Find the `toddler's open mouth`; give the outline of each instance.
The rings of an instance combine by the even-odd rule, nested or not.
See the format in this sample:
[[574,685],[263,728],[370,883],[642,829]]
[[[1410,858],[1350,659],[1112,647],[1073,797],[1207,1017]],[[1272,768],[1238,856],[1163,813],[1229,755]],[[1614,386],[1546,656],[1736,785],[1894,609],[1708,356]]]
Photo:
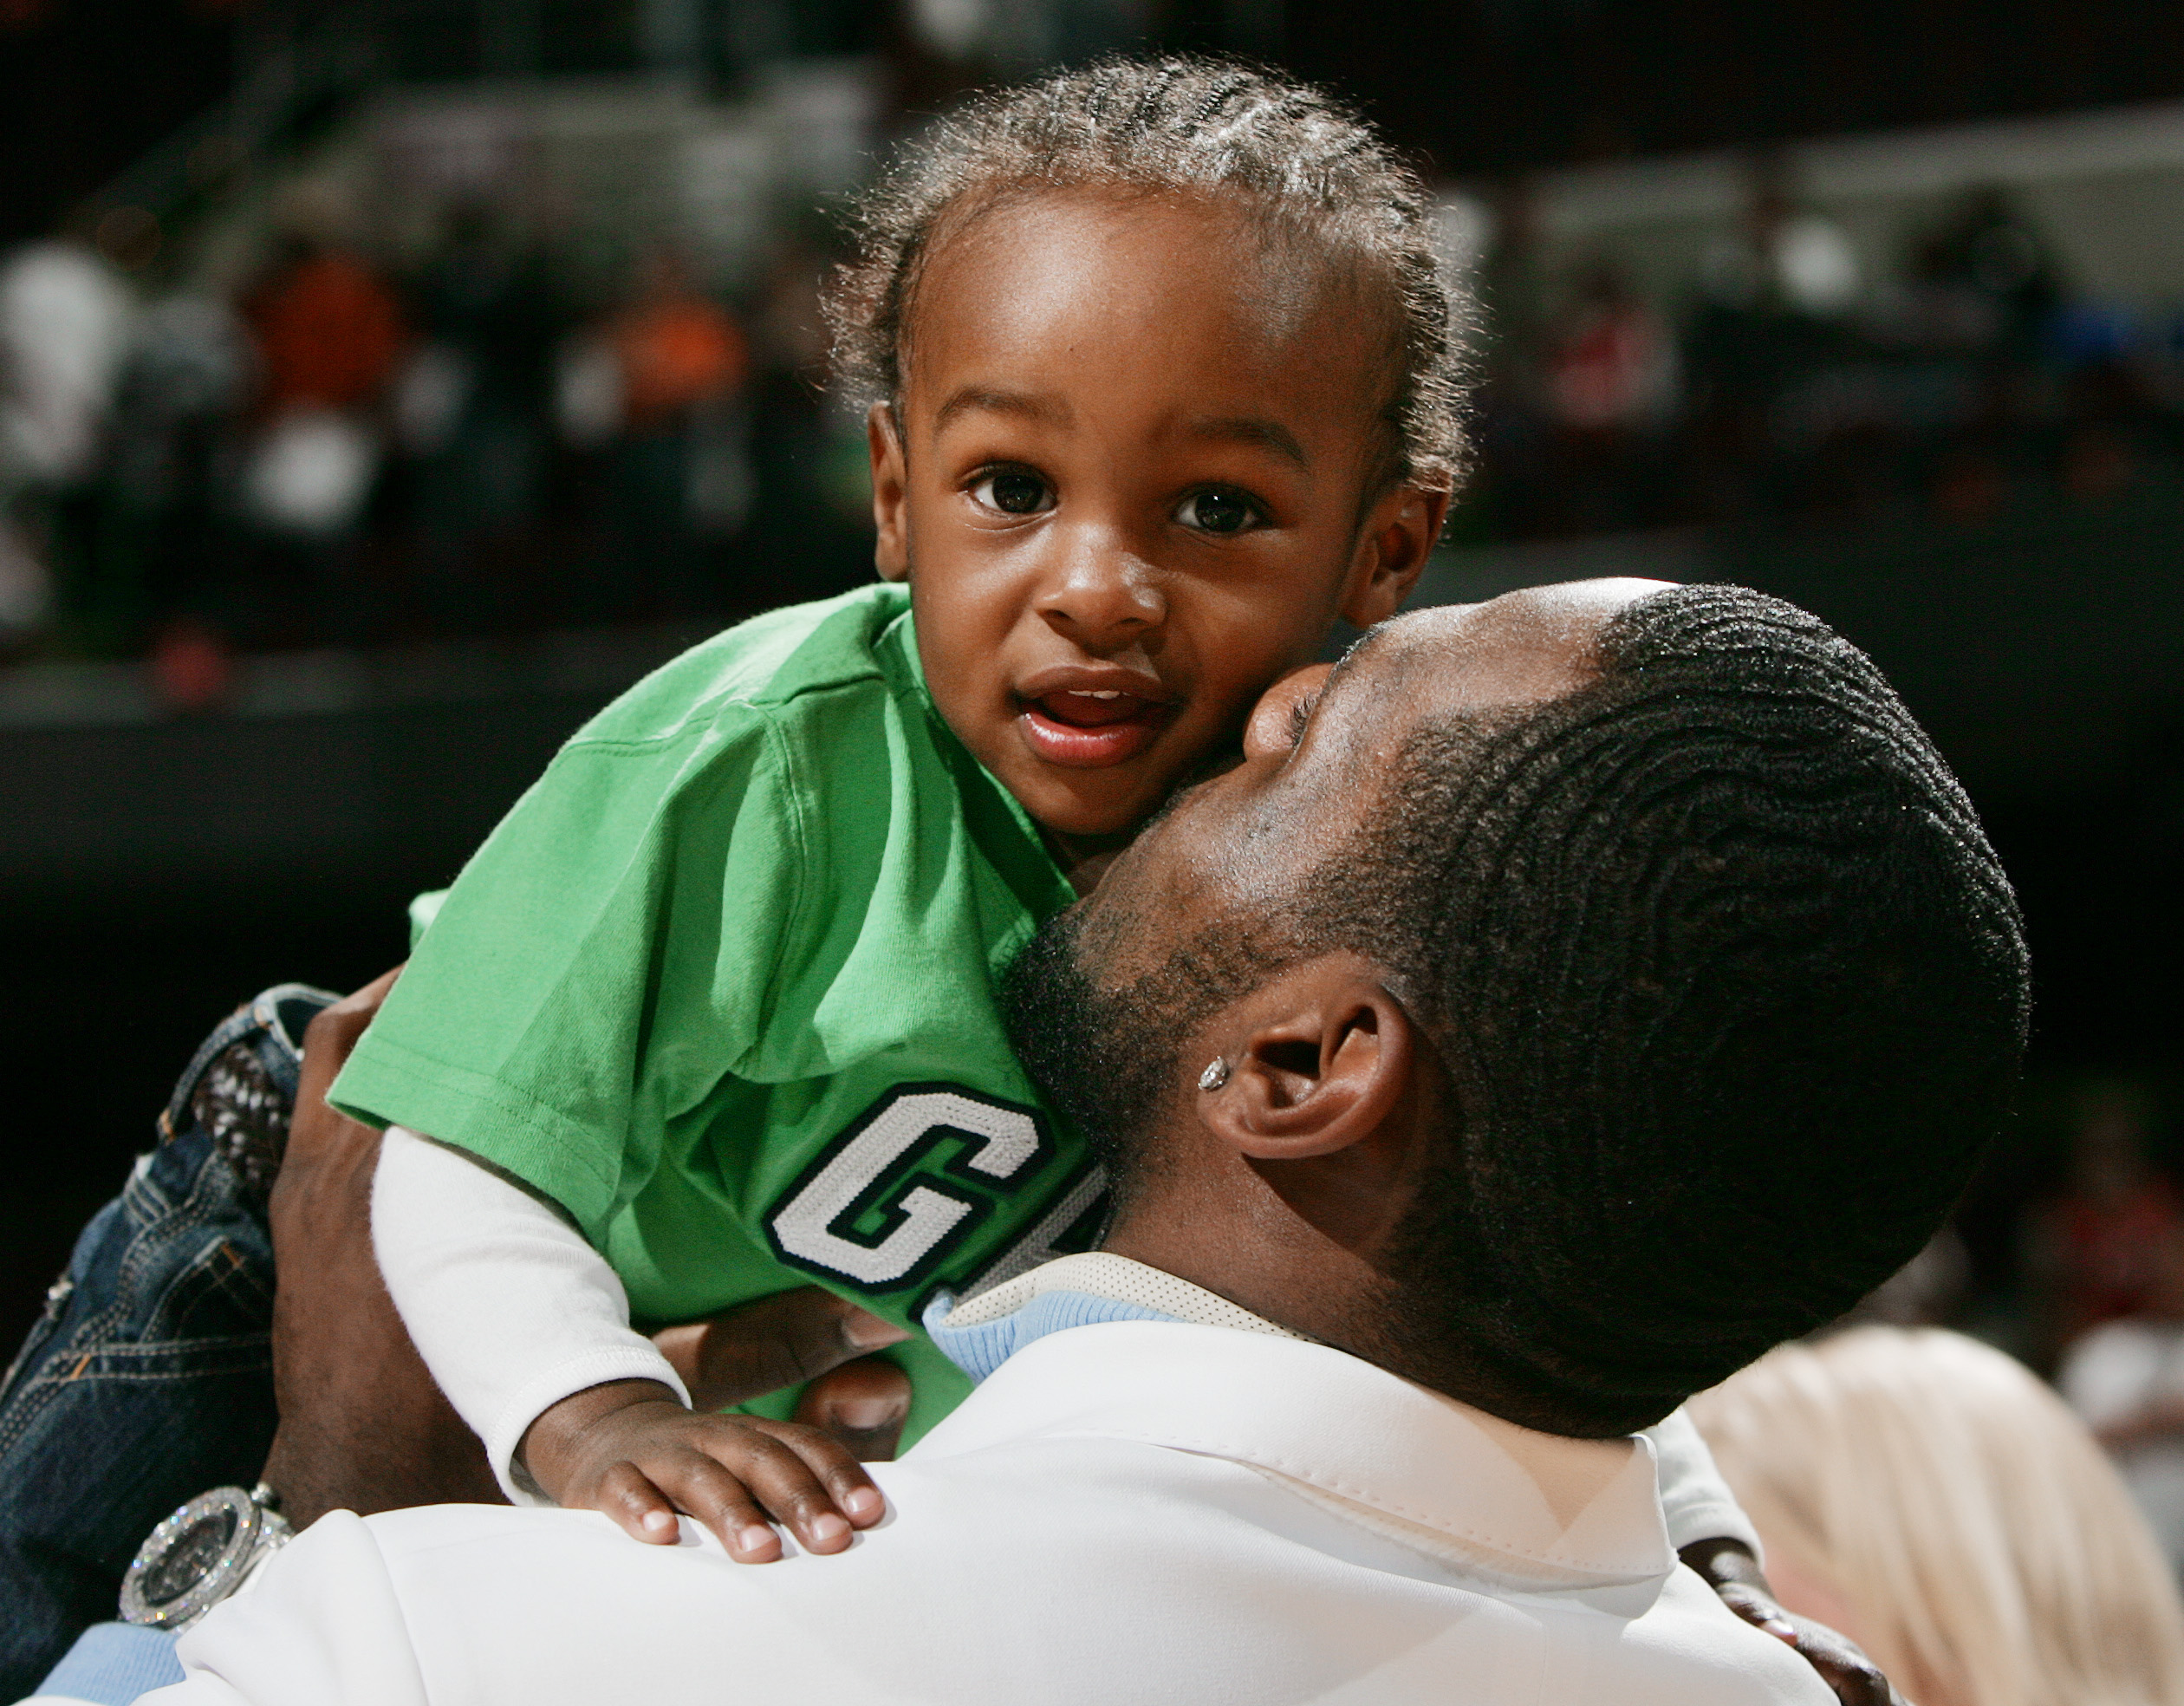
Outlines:
[[1036,756],[1067,767],[1095,768],[1122,763],[1147,750],[1174,713],[1175,706],[1115,689],[1056,690],[1035,697],[1019,697],[1018,727]]

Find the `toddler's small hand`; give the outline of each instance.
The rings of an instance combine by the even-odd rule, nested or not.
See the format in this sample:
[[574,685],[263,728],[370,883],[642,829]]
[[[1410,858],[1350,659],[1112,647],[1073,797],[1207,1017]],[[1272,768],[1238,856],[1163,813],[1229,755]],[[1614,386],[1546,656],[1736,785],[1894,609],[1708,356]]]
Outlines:
[[676,1511],[684,1511],[712,1529],[734,1559],[756,1564],[780,1558],[782,1543],[769,1517],[788,1528],[808,1551],[835,1553],[849,1546],[855,1529],[869,1527],[884,1514],[884,1498],[848,1449],[819,1428],[756,1417],[694,1412],[680,1404],[666,1387],[650,1381],[622,1381],[589,1389],[552,1406],[527,1429],[518,1456],[539,1487],[562,1506],[595,1509],[612,1517],[636,1540],[670,1545],[677,1539]]

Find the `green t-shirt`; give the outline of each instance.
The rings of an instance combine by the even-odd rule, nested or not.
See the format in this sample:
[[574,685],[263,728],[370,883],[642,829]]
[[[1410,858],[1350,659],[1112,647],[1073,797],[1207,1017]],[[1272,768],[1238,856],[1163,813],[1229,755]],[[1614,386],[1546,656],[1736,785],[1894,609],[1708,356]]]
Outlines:
[[[911,1327],[933,1292],[997,1280],[1085,1241],[1096,1219],[1099,1182],[1076,1136],[1042,1103],[1004,1038],[994,996],[1000,973],[1037,925],[1074,896],[1024,811],[959,744],[926,695],[906,593],[885,585],[758,617],[700,645],[634,687],[573,738],[463,869],[331,1095],[358,1118],[409,1127],[481,1156],[562,1203],[621,1278],[640,1322],[679,1321],[812,1280]],[[898,1349],[917,1390],[907,1438],[923,1432],[969,1390],[965,1379],[921,1337]],[[786,1415],[793,1393],[751,1406]]]

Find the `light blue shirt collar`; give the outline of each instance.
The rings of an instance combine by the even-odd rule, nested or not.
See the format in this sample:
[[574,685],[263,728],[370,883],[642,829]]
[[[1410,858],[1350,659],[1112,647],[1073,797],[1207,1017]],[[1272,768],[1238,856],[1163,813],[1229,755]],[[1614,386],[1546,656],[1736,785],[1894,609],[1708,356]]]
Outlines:
[[1018,1350],[1038,1338],[1074,1327],[1115,1321],[1177,1322],[1180,1317],[1139,1304],[1063,1288],[1038,1293],[1021,1309],[995,1319],[965,1326],[951,1326],[946,1322],[958,1300],[945,1292],[929,1306],[923,1318],[923,1325],[939,1350],[976,1381],[982,1381]]

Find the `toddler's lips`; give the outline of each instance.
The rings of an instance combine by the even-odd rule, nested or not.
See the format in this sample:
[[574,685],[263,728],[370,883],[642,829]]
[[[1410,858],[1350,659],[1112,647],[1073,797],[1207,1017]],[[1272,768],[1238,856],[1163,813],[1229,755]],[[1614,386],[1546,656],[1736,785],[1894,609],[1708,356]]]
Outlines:
[[1066,767],[1098,768],[1121,764],[1143,752],[1157,738],[1173,714],[1173,706],[1110,689],[1099,692],[1058,691],[1024,700],[1017,722],[1025,741],[1037,757]]

